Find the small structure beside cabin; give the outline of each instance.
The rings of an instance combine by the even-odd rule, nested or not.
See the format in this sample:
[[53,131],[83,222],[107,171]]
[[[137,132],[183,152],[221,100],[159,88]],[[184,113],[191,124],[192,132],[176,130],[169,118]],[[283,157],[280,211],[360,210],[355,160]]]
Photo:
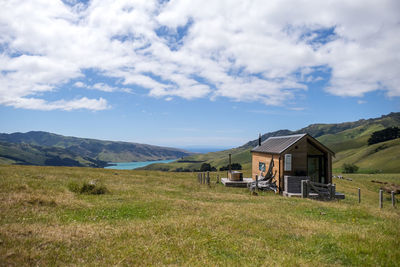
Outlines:
[[332,183],[332,157],[335,153],[308,134],[298,134],[295,135],[271,137],[261,143],[261,138],[259,138],[259,145],[251,150],[252,160],[252,179],[256,180],[256,175],[260,176],[264,176],[272,159],[273,161],[273,167],[272,171],[274,175],[274,180],[280,193],[285,191],[284,176],[307,176],[313,182],[328,184]]

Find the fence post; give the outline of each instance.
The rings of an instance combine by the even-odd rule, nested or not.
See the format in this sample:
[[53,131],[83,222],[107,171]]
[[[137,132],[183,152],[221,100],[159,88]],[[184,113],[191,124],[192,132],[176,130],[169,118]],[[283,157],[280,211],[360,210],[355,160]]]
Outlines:
[[258,191],[258,175],[255,176],[256,180],[255,187],[255,191]]
[[379,205],[382,210],[383,206],[383,190],[381,190],[383,189],[379,190]]
[[304,180],[301,180],[301,194],[302,198],[307,198],[307,186],[306,182],[308,181]]
[[333,199],[335,194],[334,191],[334,185],[330,183],[328,184],[327,185],[327,186],[329,194],[329,199]]
[[333,184],[332,187],[332,194],[333,192],[332,198],[335,199],[336,195],[336,184]]
[[200,182],[200,173],[197,173],[197,180],[199,184]]
[[209,171],[207,171],[207,179],[206,177],[207,181],[207,185],[210,186],[210,180]]
[[358,188],[358,203],[361,203],[361,190],[362,189]]
[[394,191],[391,191],[392,206],[393,207],[395,207],[395,201],[396,203]]
[[219,184],[219,174],[217,174],[216,181],[217,184]]

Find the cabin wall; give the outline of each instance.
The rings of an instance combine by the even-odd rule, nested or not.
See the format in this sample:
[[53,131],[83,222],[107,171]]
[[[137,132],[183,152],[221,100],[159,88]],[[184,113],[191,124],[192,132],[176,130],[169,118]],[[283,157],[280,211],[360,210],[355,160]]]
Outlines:
[[305,176],[307,172],[307,160],[308,148],[306,138],[303,138],[284,152],[282,155],[282,162],[284,166],[284,154],[288,154],[292,154],[292,170],[290,171],[284,171],[283,173],[282,180],[284,175],[295,176]]
[[324,156],[326,166],[325,164],[326,171],[325,169],[326,176],[325,179],[325,183],[332,183],[332,154],[329,153],[322,147],[317,143],[313,142],[312,144],[310,143],[308,143],[308,155],[315,156],[317,155]]
[[[281,171],[282,169],[281,175],[279,178],[279,183],[280,191],[284,190],[284,175],[293,176],[307,176],[307,154],[308,148],[306,138],[300,140],[295,144],[285,151],[281,156],[281,166],[282,164]],[[284,171],[285,159],[285,154],[292,154],[292,166],[291,171]]]
[[273,156],[274,162],[273,173],[275,173],[276,171],[275,181],[279,175],[279,155],[262,153],[256,152],[252,152],[252,179],[254,180],[256,179],[256,175],[260,175],[259,164],[260,162],[265,163],[266,170],[263,173],[264,176],[268,170],[270,162]]
[[332,183],[332,155],[330,154],[328,154],[327,169],[327,183]]

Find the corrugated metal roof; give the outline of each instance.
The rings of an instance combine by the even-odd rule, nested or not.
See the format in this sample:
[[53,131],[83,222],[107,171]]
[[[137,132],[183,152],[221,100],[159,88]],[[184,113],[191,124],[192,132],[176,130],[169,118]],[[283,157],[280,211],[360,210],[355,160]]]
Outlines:
[[270,153],[279,154],[283,152],[292,145],[302,138],[308,134],[296,134],[298,135],[281,136],[275,137],[271,137],[264,141],[261,145],[254,148],[250,151],[255,152]]

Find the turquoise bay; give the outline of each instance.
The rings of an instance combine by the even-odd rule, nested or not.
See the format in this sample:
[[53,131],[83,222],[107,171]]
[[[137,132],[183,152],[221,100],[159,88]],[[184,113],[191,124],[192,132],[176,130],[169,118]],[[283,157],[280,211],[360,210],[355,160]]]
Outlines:
[[158,161],[153,161],[135,162],[128,162],[112,163],[109,164],[115,164],[112,166],[104,167],[107,169],[113,169],[126,170],[130,170],[146,166],[155,163],[169,163],[174,161],[176,160],[162,160]]

